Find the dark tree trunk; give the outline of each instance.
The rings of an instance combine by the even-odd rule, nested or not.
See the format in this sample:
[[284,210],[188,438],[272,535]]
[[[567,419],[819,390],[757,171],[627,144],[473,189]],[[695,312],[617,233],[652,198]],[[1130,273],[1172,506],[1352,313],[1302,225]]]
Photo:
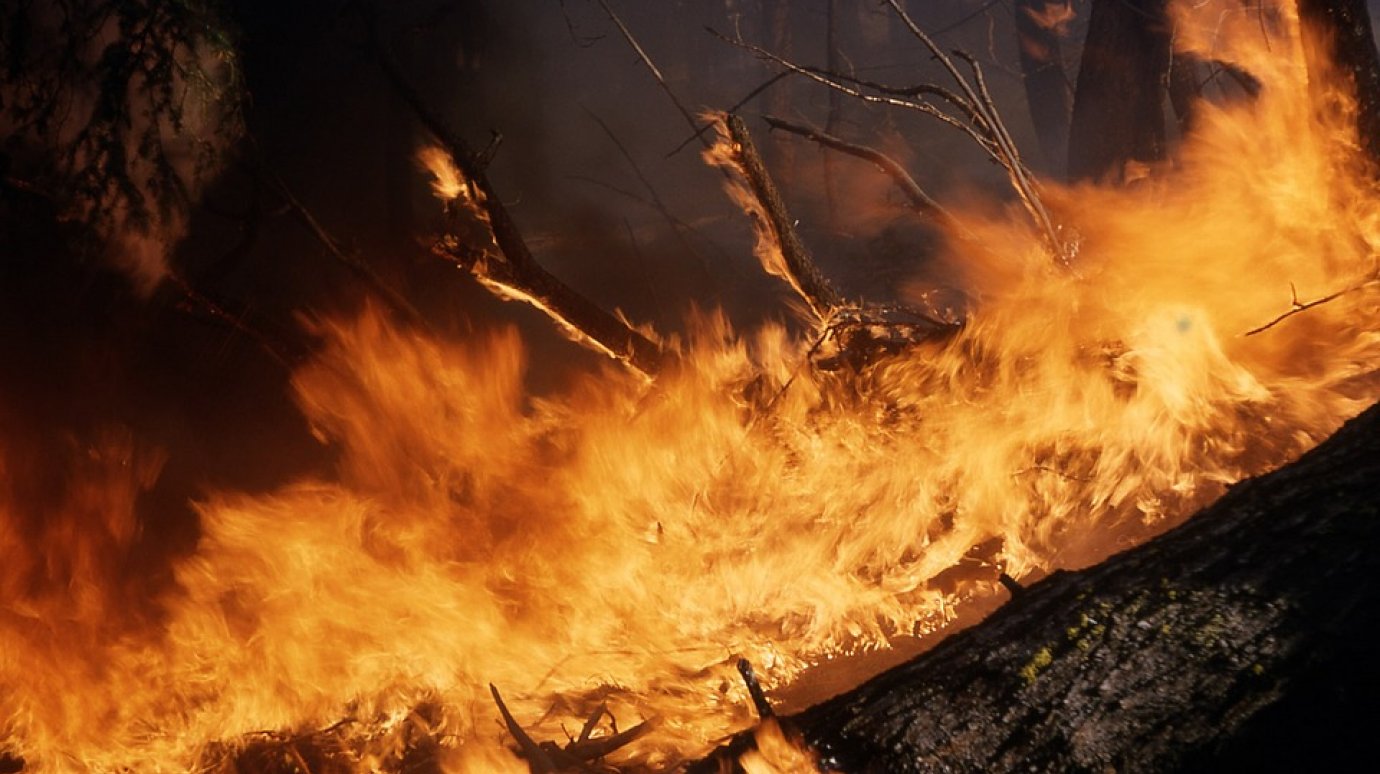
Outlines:
[[1176,530],[1085,571],[1059,572],[1024,590],[981,624],[953,636],[931,652],[789,720],[847,772],[987,771],[1344,771],[1373,754],[1375,729],[1380,717],[1373,690],[1380,682],[1375,636],[1380,632],[1380,406],[1350,422],[1332,438],[1291,466],[1234,487],[1226,496]]
[[1093,0],[1074,101],[1068,152],[1069,175],[1072,180],[1121,180],[1128,161],[1150,162],[1164,157],[1166,131],[1163,104],[1166,93],[1170,59],[1170,41],[1165,19],[1166,0]]
[[1072,100],[1072,90],[1063,66],[1059,32],[1054,17],[1058,9],[1066,7],[1064,0],[1017,0],[1015,4],[1015,23],[1021,67],[1029,111],[1046,166],[1050,170],[1065,170]]
[[[1357,127],[1360,142],[1372,159],[1380,163],[1380,60],[1372,30],[1370,15],[1365,0],[1298,0],[1300,20],[1310,29],[1323,34],[1326,51],[1309,50],[1310,62],[1326,61],[1327,55],[1351,79],[1358,103]],[[1305,44],[1311,49],[1316,41],[1305,36]]]

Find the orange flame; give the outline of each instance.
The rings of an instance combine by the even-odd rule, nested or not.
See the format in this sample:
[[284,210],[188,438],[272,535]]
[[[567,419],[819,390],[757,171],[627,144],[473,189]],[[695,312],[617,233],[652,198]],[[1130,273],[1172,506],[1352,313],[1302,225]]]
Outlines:
[[[1234,481],[1289,460],[1378,396],[1375,276],[1380,207],[1343,124],[1313,109],[1296,30],[1261,44],[1258,25],[1230,23],[1231,2],[1179,7],[1181,42],[1239,62],[1266,85],[1255,103],[1208,107],[1178,159],[1130,189],[1045,188],[1049,205],[1082,238],[1073,273],[1056,265],[1020,217],[962,216],[982,248],[949,257],[975,305],[957,337],[841,377],[802,368],[807,343],[773,326],[742,336],[713,313],[694,320],[684,366],[650,384],[614,368],[585,375],[559,396],[533,399],[523,391],[523,347],[514,332],[460,345],[393,329],[377,311],[321,325],[327,348],[292,382],[304,415],[341,450],[336,480],[300,482],[265,496],[218,493],[199,503],[203,535],[195,554],[180,561],[155,621],[134,626],[110,575],[130,555],[133,499],[152,467],[133,463],[128,443],[109,442],[61,515],[34,533],[18,499],[0,491],[0,730],[37,771],[186,768],[215,759],[207,744],[280,728],[302,733],[333,727],[341,758],[362,771],[386,766],[418,732],[437,740],[439,763],[453,771],[521,771],[485,687],[500,685],[515,718],[537,739],[561,739],[561,725],[603,703],[624,726],[659,715],[661,723],[622,757],[651,768],[701,754],[727,731],[749,724],[749,701],[731,666],[741,656],[759,665],[769,687],[789,682],[818,661],[942,627],[955,605],[994,593],[999,569],[1018,577],[1089,563],[1172,525]],[[1242,334],[1290,309],[1291,286],[1304,300],[1357,284],[1362,287],[1250,337]],[[742,396],[759,375],[779,396],[768,413],[752,410]],[[91,512],[104,532],[83,533]]]

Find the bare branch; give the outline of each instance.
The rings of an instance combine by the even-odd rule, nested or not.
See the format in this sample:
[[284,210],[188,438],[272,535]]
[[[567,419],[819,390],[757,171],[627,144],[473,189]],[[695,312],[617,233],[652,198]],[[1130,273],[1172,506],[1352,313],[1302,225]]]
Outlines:
[[424,329],[428,327],[424,317],[405,297],[383,281],[368,263],[354,251],[348,250],[326,230],[313,214],[292,192],[281,178],[271,171],[264,169],[265,175],[289,209],[337,261],[361,278],[392,310],[413,325]]
[[913,211],[952,228],[962,228],[957,220],[935,200],[924,192],[901,164],[889,156],[873,148],[849,142],[810,126],[797,124],[772,116],[764,116],[764,120],[773,128],[802,136],[823,146],[870,162],[891,179],[907,198]]
[[993,142],[973,127],[926,102],[909,100],[890,95],[874,95],[848,85],[845,80],[834,74],[824,74],[820,69],[803,66],[785,59],[763,48],[742,40],[729,38],[710,28],[709,32],[728,44],[747,50],[762,58],[825,86],[868,103],[915,110],[937,119],[965,133],[996,161],[1002,162]]
[[678,240],[697,260],[702,270],[708,273],[706,261],[689,239],[686,233],[693,233],[693,228],[672,213],[660,196],[655,187],[627,148],[606,122],[590,109],[584,108],[585,112],[597,123],[628,164],[647,193],[649,199],[646,203],[662,215]]
[[1268,322],[1246,332],[1243,336],[1253,336],[1270,329],[1290,318],[1311,309],[1328,303],[1348,294],[1359,291],[1377,283],[1377,279],[1373,277],[1305,303],[1299,302],[1296,290],[1291,283],[1291,308]]
[[599,4],[610,19],[618,28],[625,39],[662,89],[668,96],[683,117],[705,146],[709,147],[712,143],[702,135],[703,130],[693,115],[684,105],[666,81],[659,69],[618,15],[614,11],[606,0],[599,0]]

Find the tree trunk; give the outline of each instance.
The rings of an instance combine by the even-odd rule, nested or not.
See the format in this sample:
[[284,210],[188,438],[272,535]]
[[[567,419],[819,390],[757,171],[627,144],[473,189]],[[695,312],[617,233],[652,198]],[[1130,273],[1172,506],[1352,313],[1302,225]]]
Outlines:
[[1166,130],[1163,107],[1170,62],[1170,41],[1165,19],[1166,0],[1094,0],[1075,94],[1068,152],[1069,176],[1072,180],[1122,180],[1128,162],[1150,162],[1164,157]]
[[1298,0],[1299,17],[1306,27],[1322,34],[1324,51],[1316,51],[1317,40],[1305,37],[1310,64],[1330,60],[1351,80],[1358,103],[1357,127],[1361,146],[1366,149],[1372,160],[1380,162],[1380,61],[1365,0]]
[[1015,24],[1021,68],[1029,111],[1047,169],[1062,171],[1066,166],[1072,99],[1070,84],[1063,67],[1060,41],[1058,11],[1067,7],[1062,0],[1017,0],[1015,4]]
[[981,624],[956,635],[914,660],[789,720],[841,770],[852,772],[989,771],[1337,771],[1354,769],[1358,759],[1372,755],[1374,730],[1379,716],[1373,694],[1380,677],[1374,637],[1380,630],[1380,408],[1375,406],[1291,466],[1236,486],[1221,500],[1172,532],[1084,571],[1057,573],[1025,589]]

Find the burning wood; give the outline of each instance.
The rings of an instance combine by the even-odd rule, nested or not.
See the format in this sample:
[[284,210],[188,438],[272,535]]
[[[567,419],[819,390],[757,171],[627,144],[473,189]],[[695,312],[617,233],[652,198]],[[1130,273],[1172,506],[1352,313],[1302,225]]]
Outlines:
[[[995,163],[1007,200],[944,208],[935,249],[963,298],[962,325],[914,291],[899,301],[856,300],[817,266],[742,117],[723,115],[709,153],[754,223],[761,263],[797,294],[802,320],[748,329],[707,311],[663,338],[595,305],[542,266],[489,177],[492,148],[478,153],[420,97],[379,39],[373,41],[391,88],[439,144],[424,154],[448,211],[434,250],[501,296],[531,303],[575,339],[630,366],[573,374],[535,396],[526,383],[527,350],[515,329],[459,338],[400,324],[373,306],[315,320],[320,349],[291,375],[297,420],[330,445],[319,468],[242,487],[212,483],[192,496],[196,519],[155,585],[129,581],[151,552],[139,513],[165,459],[124,436],[78,435],[57,474],[33,462],[21,437],[0,436],[0,729],[6,748],[35,770],[161,768],[502,771],[667,770],[703,755],[732,732],[759,723],[735,764],[753,772],[809,765],[811,743],[835,763],[903,770],[930,753],[962,764],[1034,759],[1040,741],[1073,751],[1048,765],[1115,766],[1128,746],[1187,709],[1148,701],[1085,650],[1136,655],[1152,647],[1180,699],[1202,683],[1227,688],[1198,712],[1236,730],[1274,694],[1259,679],[1320,641],[1277,627],[1291,607],[1268,596],[1272,556],[1335,585],[1294,587],[1328,624],[1372,603],[1371,562],[1342,563],[1373,541],[1364,495],[1373,464],[1317,464],[1376,451],[1354,427],[1283,481],[1342,489],[1362,505],[1344,508],[1265,483],[1240,485],[1210,520],[1083,576],[1064,574],[1163,532],[1234,485],[1303,453],[1380,395],[1374,256],[1380,251],[1380,204],[1346,112],[1319,110],[1296,19],[1285,9],[1262,40],[1258,19],[1228,1],[1177,5],[1177,46],[1248,71],[1263,86],[1254,100],[1203,104],[1175,159],[1129,187],[1040,183],[1025,166],[975,59],[944,51],[897,2],[886,3],[894,21],[956,84],[902,92],[763,52],[768,62],[835,90],[957,125]],[[1004,603],[1001,614],[906,669],[925,678],[914,694],[889,694],[876,684],[806,714],[780,718],[767,697],[844,659],[936,634],[963,612]],[[1175,762],[1205,744],[1206,719],[1185,735],[1146,760]],[[1209,603],[1236,601],[1241,627],[1214,625]],[[603,9],[669,91],[669,82],[606,2]],[[1205,682],[1178,667],[1190,659],[1230,666]],[[1273,324],[1283,287],[1297,287],[1287,324]],[[1134,733],[1116,736],[1116,716],[1095,698],[1116,699]],[[904,184],[904,168],[849,144]],[[944,701],[980,706],[981,713],[935,712]],[[1060,716],[1049,709],[1065,699],[1092,714]],[[844,150],[838,133],[808,130],[806,135]],[[1191,623],[1187,645],[1158,630]],[[1298,516],[1311,503],[1327,511],[1315,524]],[[1076,610],[1081,592],[1110,609]],[[561,718],[584,721],[562,744]]]

